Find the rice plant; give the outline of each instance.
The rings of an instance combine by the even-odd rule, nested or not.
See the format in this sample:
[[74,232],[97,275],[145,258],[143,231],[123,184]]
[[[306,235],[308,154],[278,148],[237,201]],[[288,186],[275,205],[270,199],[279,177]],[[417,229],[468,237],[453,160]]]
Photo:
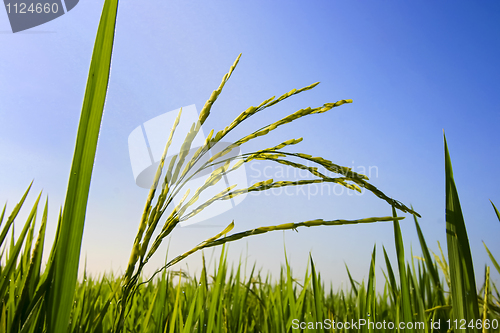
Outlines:
[[[217,131],[212,130],[201,147],[191,157],[189,153],[194,139],[207,119],[239,61],[239,56],[207,101],[188,133],[176,133],[176,127],[182,115],[181,109],[172,129],[147,199],[125,273],[120,276],[109,274],[95,278],[85,273],[82,281],[76,281],[89,189],[109,76],[118,4],[118,0],[106,0],[98,30],[87,83],[65,203],[59,214],[58,227],[46,266],[42,264],[49,205],[47,199],[39,215],[40,192],[19,235],[14,238],[14,223],[26,201],[31,185],[7,217],[5,204],[0,217],[0,332],[184,332],[345,332],[402,331],[401,324],[422,323],[410,329],[420,332],[497,332],[500,318],[500,295],[486,266],[484,287],[477,291],[466,229],[454,180],[446,140],[445,146],[447,255],[432,253],[428,248],[415,211],[385,194],[369,182],[367,177],[320,157],[285,150],[301,142],[303,138],[291,139],[241,156],[231,156],[231,151],[282,126],[306,116],[323,113],[353,101],[348,99],[298,110],[275,122],[240,136],[235,142],[214,153],[214,149],[230,132],[235,133],[242,122],[286,99],[316,87],[315,83],[266,100],[241,112],[231,123]],[[143,274],[144,267],[174,229],[216,202],[248,193],[290,186],[305,186],[320,183],[339,184],[353,191],[367,190],[392,206],[393,216],[363,218],[355,220],[317,219],[266,226],[231,234],[235,221],[215,235],[188,251],[173,258],[146,280]],[[346,266],[350,285],[339,289],[327,288],[311,255],[305,277],[295,277],[285,255],[285,264],[278,279],[253,269],[247,278],[241,263],[235,266],[228,264],[226,243],[277,230],[293,230],[304,227],[385,222],[393,222],[397,263],[391,263],[383,246],[385,284],[383,293],[376,293],[376,246],[367,262],[367,282],[354,280]],[[278,181],[270,179],[242,188],[232,185],[203,203],[198,201],[202,193],[219,182],[225,175],[255,159],[308,171],[309,179]],[[221,256],[211,275],[203,258],[201,275],[194,276],[168,269],[193,253],[220,245],[224,246]],[[421,257],[412,256],[410,261],[405,261],[405,247],[396,210],[413,215],[422,253]],[[174,135],[185,136],[184,144],[168,165],[163,165]],[[187,184],[195,175],[213,169],[203,185],[191,192]],[[498,262],[485,244],[485,248],[496,270],[500,271]],[[356,327],[336,327],[334,323],[357,323]],[[379,328],[375,323],[395,324]],[[500,214],[492,202],[494,211],[500,221]],[[41,222],[37,233],[35,226],[38,218]]]
[[[247,134],[200,163],[207,154],[225,137],[247,119],[284,100],[315,87],[318,82],[299,89],[294,89],[276,98],[272,97],[255,106],[250,107],[241,113],[228,125],[217,132],[211,130],[202,146],[198,148],[191,158],[187,158],[193,141],[211,112],[212,108],[235,69],[240,59],[240,54],[225,76],[220,85],[211,95],[200,112],[198,121],[193,123],[188,133],[181,133],[185,138],[180,151],[172,159],[164,171],[165,160],[182,113],[181,109],[174,123],[169,136],[146,202],[123,281],[123,286],[120,298],[120,317],[116,327],[117,332],[123,331],[125,317],[129,309],[131,295],[136,287],[144,267],[155,253],[163,241],[180,223],[193,217],[218,200],[228,200],[245,193],[289,186],[302,186],[321,183],[340,184],[348,189],[361,192],[361,188],[366,189],[399,210],[419,216],[416,212],[386,195],[368,182],[368,177],[353,171],[347,167],[341,166],[321,157],[316,157],[303,153],[295,153],[284,151],[287,147],[300,143],[303,138],[291,139],[264,149],[238,156],[228,157],[231,150],[238,148],[249,141],[265,135],[281,126],[292,122],[306,116],[323,113],[353,100],[342,100],[332,103],[326,103],[318,107],[301,109],[275,122]],[[195,205],[203,192],[220,181],[227,174],[236,170],[244,164],[257,159],[277,163],[309,172],[311,177],[307,179],[284,181],[266,180],[245,188],[237,188],[236,183],[201,204]],[[303,226],[338,225],[398,220],[400,217],[373,217],[351,221],[318,219],[301,222],[262,227],[234,234],[226,235],[233,229],[234,221],[218,234],[204,241],[189,251],[174,258],[157,272],[170,267],[190,255],[200,250],[255,235],[277,230],[293,230]],[[190,194],[191,189],[186,186],[187,182],[201,173],[214,167],[214,169],[203,185]],[[177,195],[183,197],[175,206],[174,200]],[[163,217],[167,211],[171,212],[162,222]],[[160,187],[160,179],[164,172],[164,177]],[[331,173],[339,175],[334,178]],[[310,162],[315,166],[307,166]]]

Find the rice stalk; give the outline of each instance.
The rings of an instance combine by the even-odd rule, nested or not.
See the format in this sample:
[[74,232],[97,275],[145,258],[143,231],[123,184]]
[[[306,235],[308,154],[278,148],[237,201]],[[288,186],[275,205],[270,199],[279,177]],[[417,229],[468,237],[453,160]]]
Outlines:
[[[199,167],[195,168],[199,161],[224,137],[241,123],[257,113],[286,99],[301,92],[314,88],[318,82],[300,89],[295,89],[282,95],[277,100],[273,97],[264,101],[256,107],[251,107],[244,111],[230,124],[213,136],[215,131],[211,130],[203,145],[199,147],[189,161],[187,155],[191,148],[191,144],[209,115],[213,106],[240,59],[240,54],[225,76],[220,85],[212,94],[201,111],[198,121],[192,124],[190,131],[186,134],[181,149],[169,165],[158,196],[156,192],[162,171],[165,156],[181,114],[180,112],[171,132],[162,158],[149,193],[123,281],[122,286],[120,318],[115,326],[118,333],[123,329],[124,321],[132,290],[135,290],[143,267],[157,250],[163,241],[175,228],[178,224],[191,218],[218,200],[227,200],[248,192],[269,190],[275,188],[316,184],[325,182],[339,184],[349,189],[361,192],[361,188],[365,188],[395,207],[403,211],[418,214],[399,202],[387,196],[368,182],[366,176],[354,172],[349,168],[340,166],[322,158],[300,153],[283,153],[282,148],[300,143],[302,139],[291,139],[269,148],[240,156],[224,158],[231,150],[244,144],[251,140],[265,135],[281,126],[308,115],[323,113],[347,103],[353,100],[343,100],[333,103],[327,103],[320,107],[301,109],[275,122],[244,136],[212,156]],[[293,168],[309,171],[317,179],[303,179],[292,181],[274,181],[270,179],[245,188],[237,188],[234,184],[200,204],[193,206],[205,190],[219,182],[224,175],[255,159],[271,161]],[[189,252],[177,257],[163,268],[164,269],[193,253],[203,248],[219,245],[255,234],[276,230],[295,229],[300,226],[311,226],[374,222],[384,219],[375,218],[354,221],[332,221],[316,220],[299,223],[258,228],[219,239],[210,238]],[[199,188],[192,192],[191,198],[187,198],[188,192],[172,211],[163,224],[163,228],[150,246],[150,241],[164,213],[174,199],[192,178],[202,171],[212,167],[216,168]],[[314,163],[319,166],[309,166],[287,159],[291,157]],[[342,177],[329,177],[317,167],[321,167],[331,172],[339,173]],[[237,162],[231,167],[231,162]]]

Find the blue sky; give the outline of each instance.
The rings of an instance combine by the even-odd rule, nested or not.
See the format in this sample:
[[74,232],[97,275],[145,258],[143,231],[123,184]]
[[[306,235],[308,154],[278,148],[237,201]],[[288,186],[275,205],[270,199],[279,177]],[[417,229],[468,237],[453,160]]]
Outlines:
[[[233,140],[301,108],[349,98],[355,102],[323,114],[303,118],[243,147],[246,152],[267,147],[291,138],[305,137],[294,150],[325,158],[355,169],[373,167],[372,183],[391,196],[415,208],[422,216],[421,225],[431,250],[438,251],[437,241],[445,245],[443,128],[446,133],[479,281],[488,259],[482,244],[483,240],[497,257],[500,253],[500,229],[489,200],[500,206],[499,175],[495,172],[499,165],[500,75],[500,3],[493,1],[381,1],[249,1],[164,1],[120,3],[111,77],[91,188],[82,252],[92,273],[124,269],[147,193],[134,184],[127,143],[128,136],[135,127],[165,112],[195,103],[199,111],[239,53],[244,55],[215,106],[205,128],[221,129],[243,110],[273,96],[320,81],[321,85],[254,117],[240,127]],[[63,202],[92,49],[103,1],[81,1],[72,11],[55,20],[22,33],[11,34],[6,13],[0,10],[0,38],[3,46],[0,55],[0,199],[11,209],[31,180],[35,181],[30,203],[41,189],[49,196],[50,215],[49,236],[54,233],[58,208]],[[287,252],[297,273],[304,272],[310,251],[324,277],[337,285],[346,281],[344,261],[358,280],[367,276],[372,247],[384,245],[395,260],[392,224],[384,223],[362,226],[321,227],[285,233]],[[294,196],[250,196],[239,205],[209,222],[227,226],[234,218],[237,231],[258,226],[315,219],[356,218],[391,215],[390,206],[368,193],[361,196],[337,195],[308,197]],[[275,272],[284,259],[282,232],[247,239],[230,245],[231,260],[238,260],[241,255],[265,271]],[[176,255],[220,231],[220,228],[208,228],[180,228],[171,240],[170,255]],[[420,253],[413,221],[409,215],[402,225],[406,247]],[[194,273],[199,266],[200,258],[196,256],[181,265]],[[148,268],[152,271],[164,261],[165,247]],[[382,257],[378,256],[379,267],[384,267]]]

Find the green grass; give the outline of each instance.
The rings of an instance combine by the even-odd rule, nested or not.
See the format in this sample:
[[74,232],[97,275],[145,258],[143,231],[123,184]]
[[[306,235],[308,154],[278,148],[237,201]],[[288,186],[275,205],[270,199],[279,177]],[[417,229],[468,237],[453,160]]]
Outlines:
[[[347,322],[363,320],[389,323],[410,322],[441,322],[441,329],[433,329],[428,325],[416,332],[446,332],[449,319],[453,326],[453,299],[448,290],[431,287],[432,276],[425,266],[438,267],[434,259],[430,264],[416,258],[414,262],[407,262],[406,280],[410,286],[407,297],[403,296],[400,283],[395,283],[389,278],[384,278],[384,292],[374,293],[375,269],[382,263],[376,263],[374,254],[365,258],[368,281],[352,281],[356,288],[349,286],[337,289],[329,288],[322,279],[313,259],[309,259],[308,270],[304,276],[296,276],[288,263],[283,266],[279,275],[275,277],[255,270],[255,266],[247,276],[244,271],[245,262],[232,266],[227,263],[227,250],[224,250],[216,264],[211,268],[203,265],[200,274],[191,276],[181,271],[164,271],[151,281],[141,284],[131,300],[131,306],[124,323],[125,331],[144,332],[333,332],[329,330],[312,329],[308,330],[294,329],[297,322]],[[77,285],[75,302],[71,311],[71,327],[68,332],[111,332],[119,308],[115,297],[110,304],[105,302],[120,285],[120,277],[107,275],[94,279],[88,275]],[[477,304],[482,310],[479,319],[500,320],[500,299],[495,285],[487,279],[482,289],[484,297],[478,297]],[[367,325],[348,331],[357,332],[372,332]],[[411,310],[405,318],[402,314],[408,301]],[[444,283],[443,272],[438,271],[440,283]],[[395,332],[387,327],[376,332]]]
[[[139,275],[135,291],[129,298],[129,306],[123,321],[123,330],[130,332],[332,332],[327,329],[300,329],[299,322],[311,323],[323,322],[327,328],[332,320],[346,322],[373,321],[391,323],[423,322],[427,325],[414,331],[423,332],[446,332],[448,325],[461,325],[460,312],[456,310],[456,303],[463,304],[468,300],[453,289],[454,273],[449,262],[453,255],[433,254],[428,248],[417,217],[413,217],[422,252],[421,256],[412,256],[409,262],[404,259],[405,246],[397,218],[393,220],[395,243],[384,245],[396,247],[397,261],[391,263],[384,248],[384,288],[382,293],[375,293],[376,268],[383,264],[375,262],[375,247],[371,257],[366,258],[368,281],[356,281],[347,269],[349,285],[337,290],[326,287],[311,256],[306,276],[295,276],[285,254],[285,265],[277,277],[255,271],[255,264],[249,275],[245,274],[246,262],[231,267],[226,261],[227,249],[223,249],[220,259],[211,272],[203,260],[203,268],[199,275],[191,276],[181,271],[159,270],[157,275],[146,281]],[[44,292],[52,278],[51,259],[44,271],[40,264],[47,219],[47,202],[44,206],[38,237],[35,237],[35,223],[40,197],[36,201],[18,238],[8,243],[8,231],[26,199],[26,193],[2,226],[2,243],[0,332],[48,332],[48,311]],[[123,277],[110,275],[93,278],[85,273],[84,280],[76,283],[67,332],[113,332],[119,317]],[[489,278],[489,266],[485,270],[484,284],[472,301],[479,311],[475,317],[465,319],[466,329],[493,332],[499,331],[477,329],[484,323],[496,323],[500,318],[500,295],[496,286]],[[358,325],[358,329],[350,329],[351,332],[372,332],[371,327]],[[495,268],[500,272],[497,261],[486,247]],[[440,329],[428,325],[431,320],[441,325]],[[376,331],[391,332],[396,331],[387,327]],[[6,219],[4,208],[0,221]],[[471,320],[475,328],[469,328]],[[225,240],[216,235],[214,239]],[[461,251],[456,255],[461,259]]]
[[[76,281],[91,178],[110,71],[118,4],[118,0],[105,0],[89,72],[65,202],[60,212],[55,240],[50,247],[48,263],[42,265],[42,256],[47,246],[45,242],[48,208],[47,199],[39,219],[40,192],[30,211],[18,236],[14,238],[14,224],[26,201],[31,185],[6,219],[6,205],[0,216],[0,333],[35,332],[268,332],[312,332],[333,331],[324,327],[302,328],[300,322],[314,323],[327,321],[356,322],[363,321],[401,323],[419,322],[427,324],[412,330],[420,332],[447,332],[447,325],[457,326],[453,331],[490,332],[482,323],[498,322],[500,314],[500,296],[496,286],[490,279],[490,268],[486,267],[483,288],[477,290],[466,228],[454,179],[447,145],[445,140],[446,216],[447,255],[430,253],[418,222],[418,213],[380,191],[363,175],[320,157],[285,151],[303,139],[293,139],[236,157],[227,157],[230,151],[300,118],[330,111],[352,101],[347,99],[298,110],[279,120],[246,134],[199,166],[197,162],[243,122],[288,98],[314,88],[315,83],[266,100],[241,112],[232,122],[218,131],[212,130],[201,147],[188,160],[188,152],[195,137],[208,117],[240,60],[240,55],[211,95],[188,133],[176,133],[176,126],[182,114],[182,109],[173,127],[144,208],[125,273],[119,276],[109,275],[94,278],[85,273],[83,281]],[[365,189],[392,206],[393,216],[361,218],[356,220],[320,219],[266,226],[231,234],[235,221],[215,235],[160,267],[148,280],[144,280],[143,270],[160,246],[176,227],[218,200],[226,200],[245,193],[289,186],[305,186],[319,183],[339,184],[354,192]],[[302,277],[295,277],[286,257],[279,278],[255,270],[255,265],[247,277],[244,262],[234,266],[228,264],[226,243],[273,231],[312,227],[370,223],[391,221],[394,225],[394,244],[384,244],[385,286],[382,293],[376,293],[376,246],[367,261],[367,281],[356,281],[346,267],[350,286],[336,290],[327,287],[311,256],[307,273]],[[221,180],[224,175],[255,159],[308,171],[309,178],[290,181],[266,180],[246,188],[229,187],[205,202],[197,202],[200,194]],[[203,257],[203,268],[199,276],[190,276],[185,273],[168,269],[195,252],[222,245],[223,249],[217,266],[207,268]],[[405,245],[396,210],[413,215],[422,251],[422,258],[412,255],[410,261],[405,261]],[[164,163],[173,135],[185,135],[185,142],[167,167]],[[198,173],[213,166],[214,170],[199,189],[187,189],[187,183]],[[341,332],[405,331],[391,327],[381,328],[362,325],[356,328],[335,330]],[[390,263],[385,248],[395,246],[398,262]],[[500,271],[497,261],[485,244],[486,250],[496,270]],[[440,328],[428,324],[432,321],[442,323]],[[174,206],[175,197],[183,198]],[[492,202],[495,214],[500,215]]]

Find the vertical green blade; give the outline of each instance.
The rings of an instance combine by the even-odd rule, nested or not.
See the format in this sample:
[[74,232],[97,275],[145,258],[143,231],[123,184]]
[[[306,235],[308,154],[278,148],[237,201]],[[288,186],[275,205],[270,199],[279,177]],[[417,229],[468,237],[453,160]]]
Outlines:
[[313,297],[315,312],[315,322],[323,322],[323,295],[321,286],[318,277],[314,263],[311,254],[309,255],[310,261],[311,271],[312,277]]
[[[21,199],[19,203],[17,204],[8,218],[6,223],[0,233],[0,246],[2,245],[10,228],[18,214],[21,208],[24,203],[27,196],[31,188],[33,182],[31,182],[28,188]],[[5,212],[6,205],[5,204],[2,214],[2,221],[4,216]]]
[[387,273],[391,289],[391,292],[395,301],[396,302],[399,291],[396,282],[393,269],[386,251],[384,246],[383,248],[384,256],[387,268]]
[[439,274],[434,265],[424,237],[416,216],[414,216],[414,220],[419,240],[425,261],[426,266],[431,278],[432,282],[438,293],[439,300],[440,304],[445,304],[443,289],[440,282],[439,278]]
[[500,275],[500,266],[492,254],[489,249],[483,241],[483,244],[489,256],[495,267],[499,273]]
[[[375,267],[376,249],[376,245],[374,245],[371,260],[369,272],[368,283],[367,282],[366,305],[367,319],[376,322],[376,302],[375,279]],[[373,329],[369,329],[369,332],[373,332]]]
[[345,266],[348,276],[349,280],[350,280],[352,290],[353,290],[356,297],[358,296],[358,291],[356,287],[355,282],[352,277],[348,268],[347,264],[345,263],[344,262]]
[[78,271],[81,244],[82,240],[87,202],[100,127],[108,84],[117,12],[118,0],[105,0],[94,47],[79,125],[72,165],[63,213],[60,237],[56,251],[54,279],[51,289],[48,316],[49,331],[56,333],[66,332],[73,300]]
[[[468,322],[479,318],[479,311],[477,301],[477,296],[475,279],[473,269],[473,264],[465,224],[453,175],[451,160],[449,154],[446,138],[444,136],[445,160],[446,204],[446,225],[448,253],[450,272],[453,313],[455,319],[460,320],[464,319]],[[476,328],[466,328],[468,329],[459,331],[476,332]]]
[[490,199],[490,201],[495,211],[497,217],[500,222],[500,213],[496,207]]
[[[395,218],[394,223],[394,231],[396,251],[397,255],[401,290],[401,295],[400,293],[402,309],[403,317],[404,322],[408,323],[412,321],[412,315],[410,293],[409,289],[407,272],[406,267],[404,253],[404,245],[401,231],[399,222]],[[392,207],[393,217],[397,217],[396,211],[394,207]]]
[[5,214],[7,204],[5,204],[1,214],[0,215],[0,227],[1,227]]
[[21,233],[18,238],[16,242],[12,241],[11,248],[8,259],[2,269],[0,276],[0,297],[3,298],[8,287],[11,277],[16,275],[16,265],[22,246],[24,242],[29,229],[34,222],[34,218],[38,208],[38,204],[42,193],[40,193],[29,215]]

